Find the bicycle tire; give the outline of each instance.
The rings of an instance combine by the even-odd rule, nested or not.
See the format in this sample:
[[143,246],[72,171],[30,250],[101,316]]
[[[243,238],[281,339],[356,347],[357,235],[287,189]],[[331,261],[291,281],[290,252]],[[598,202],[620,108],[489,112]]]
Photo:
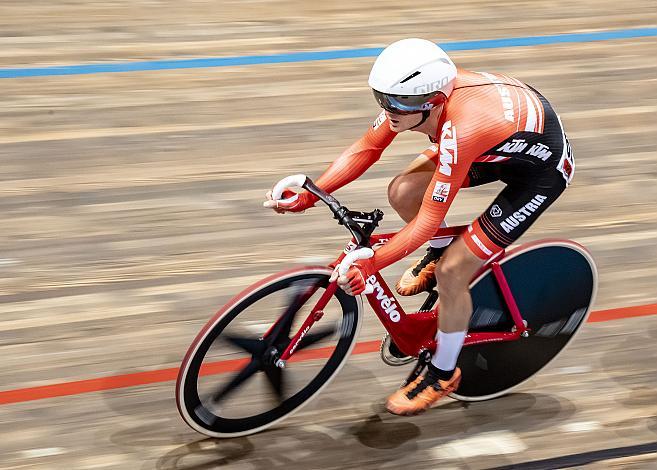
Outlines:
[[[511,288],[521,313],[529,328],[528,337],[522,337],[515,341],[483,343],[464,347],[459,357],[458,364],[462,371],[462,380],[458,390],[449,396],[462,401],[479,401],[491,399],[507,394],[519,387],[553,361],[571,342],[587,319],[596,296],[597,286],[597,270],[594,260],[585,248],[574,242],[566,240],[542,240],[521,246],[509,252],[499,263]],[[489,269],[472,282],[470,288],[473,301],[473,313],[469,331],[509,331],[513,326],[513,322],[491,270]]]
[[300,391],[280,402],[278,406],[266,412],[253,416],[235,419],[218,416],[203,405],[198,389],[199,374],[204,357],[212,345],[231,322],[256,302],[297,282],[311,279],[322,288],[326,288],[332,270],[326,266],[296,268],[273,275],[251,286],[233,298],[205,324],[190,346],[181,364],[176,385],[176,401],[181,417],[193,429],[208,436],[222,438],[243,436],[259,432],[272,426],[296,412],[313,399],[323,388],[327,386],[344,365],[354,346],[362,323],[362,302],[360,297],[351,297],[338,288],[332,298],[338,301],[342,311],[342,321],[337,344],[319,373]]

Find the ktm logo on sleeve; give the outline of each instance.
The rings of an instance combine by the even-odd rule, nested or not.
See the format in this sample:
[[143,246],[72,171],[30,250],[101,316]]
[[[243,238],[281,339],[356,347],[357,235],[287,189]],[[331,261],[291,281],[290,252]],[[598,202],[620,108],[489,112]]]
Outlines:
[[451,176],[452,172],[452,165],[457,163],[457,140],[456,127],[452,125],[451,120],[444,122],[441,130],[440,149],[440,161],[439,172],[446,176]]

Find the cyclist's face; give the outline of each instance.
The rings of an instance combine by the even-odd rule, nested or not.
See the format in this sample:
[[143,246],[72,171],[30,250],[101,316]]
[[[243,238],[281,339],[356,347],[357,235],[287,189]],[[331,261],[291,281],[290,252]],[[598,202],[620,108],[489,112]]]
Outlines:
[[390,129],[395,132],[399,133],[410,129],[415,126],[421,121],[422,117],[422,113],[410,114],[404,114],[406,115],[392,113],[386,110],[385,112],[388,119]]

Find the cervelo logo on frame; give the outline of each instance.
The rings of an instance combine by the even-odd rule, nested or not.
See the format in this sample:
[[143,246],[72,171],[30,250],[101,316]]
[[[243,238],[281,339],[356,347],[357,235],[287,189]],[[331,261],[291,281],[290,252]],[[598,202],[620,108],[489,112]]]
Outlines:
[[452,172],[451,165],[458,163],[458,158],[456,126],[452,126],[451,120],[444,122],[441,130],[440,151],[440,161],[439,172],[447,176],[451,176]]
[[548,197],[538,194],[518,210],[501,222],[500,227],[507,233],[509,233],[517,227],[537,210]]
[[312,325],[307,325],[301,333],[301,334],[296,342],[290,350],[290,355],[294,353],[294,352],[301,342],[301,341],[305,336],[308,332],[311,326]]
[[385,312],[388,316],[392,322],[399,322],[401,317],[399,312],[397,311],[397,307],[396,303],[392,301],[390,297],[385,294],[383,289],[377,279],[375,275],[371,275],[366,282],[371,285],[372,285],[376,294],[376,297],[381,307]]

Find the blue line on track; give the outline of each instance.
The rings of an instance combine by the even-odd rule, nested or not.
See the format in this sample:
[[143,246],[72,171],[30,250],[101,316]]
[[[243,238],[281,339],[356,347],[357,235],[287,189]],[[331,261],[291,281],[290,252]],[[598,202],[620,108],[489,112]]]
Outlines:
[[[188,59],[144,61],[63,66],[54,66],[35,68],[0,68],[0,78],[14,78],[73,75],[183,69],[236,66],[281,63],[290,63],[368,57],[374,57],[381,52],[383,48],[351,49],[290,53],[267,55]],[[657,36],[657,28],[641,28],[639,29],[626,29],[587,33],[577,33],[541,36],[455,42],[440,44],[447,51],[460,51],[570,43],[649,37]]]

